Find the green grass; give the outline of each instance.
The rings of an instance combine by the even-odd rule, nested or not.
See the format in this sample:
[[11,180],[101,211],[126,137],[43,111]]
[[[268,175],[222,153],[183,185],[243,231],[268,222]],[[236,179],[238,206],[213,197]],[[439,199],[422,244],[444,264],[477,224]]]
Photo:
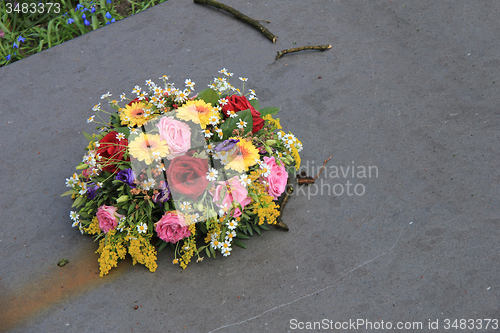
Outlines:
[[0,5],[0,67],[1,67],[89,32],[151,7],[167,0],[48,0],[3,0]]

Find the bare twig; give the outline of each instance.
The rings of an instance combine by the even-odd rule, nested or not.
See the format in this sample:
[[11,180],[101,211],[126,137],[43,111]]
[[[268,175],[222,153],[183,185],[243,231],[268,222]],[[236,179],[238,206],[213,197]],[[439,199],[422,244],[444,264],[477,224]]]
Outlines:
[[274,224],[275,226],[280,228],[284,230],[284,231],[288,231],[289,229],[286,223],[283,222],[282,219],[283,210],[288,201],[289,197],[293,192],[293,188],[291,185],[287,185],[284,197],[283,198],[280,205],[280,214],[277,218],[276,220],[277,220],[276,224]]
[[238,19],[250,25],[258,30],[274,43],[275,43],[277,37],[269,31],[269,30],[254,19],[253,19],[233,8],[227,5],[221,3],[214,0],[194,0],[195,3],[209,5],[214,7],[225,11],[233,15]]
[[304,50],[315,50],[324,51],[329,49],[333,46],[329,45],[319,45],[317,46],[306,46],[293,48],[287,49],[280,51],[277,52],[277,57],[276,55],[275,61],[282,57],[284,55],[289,53],[296,52]]
[[304,171],[297,175],[297,181],[299,185],[309,185],[315,183],[315,181],[321,173],[325,167],[326,163],[333,157],[331,155],[329,158],[325,160],[323,165],[321,169],[315,177],[313,179],[312,177],[307,175]]

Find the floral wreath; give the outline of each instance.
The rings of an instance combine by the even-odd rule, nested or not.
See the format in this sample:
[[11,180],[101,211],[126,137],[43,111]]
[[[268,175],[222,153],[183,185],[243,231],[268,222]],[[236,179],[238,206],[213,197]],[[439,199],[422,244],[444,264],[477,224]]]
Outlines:
[[[242,82],[241,90],[227,82],[233,74],[222,68],[222,77],[215,78],[208,88],[191,97],[196,84],[189,79],[185,79],[185,90],[178,89],[163,76],[161,86],[146,79],[147,90],[135,85],[133,99],[126,98],[125,93],[120,95],[120,101],[112,100],[109,92],[101,96],[114,111],[110,112],[103,109],[100,102],[92,108],[97,113],[86,121],[98,123],[99,134],[84,134],[89,141],[83,160],[76,168],[79,172],[66,179],[66,186],[72,188],[63,195],[71,195],[76,210],[70,212],[71,223],[84,234],[93,235],[99,242],[99,255],[100,275],[104,276],[129,253],[134,263],[144,264],[152,273],[157,269],[157,253],[169,244],[175,251],[173,263],[185,268],[195,254],[198,262],[203,260],[202,251],[209,257],[215,257],[219,251],[224,257],[230,255],[234,245],[246,248],[243,240],[275,223],[280,213],[280,208],[276,201],[286,190],[289,171],[299,168],[302,143],[292,134],[283,132],[279,119],[273,117],[280,109],[273,107],[260,108],[254,89],[242,94],[247,78],[239,77]],[[128,103],[121,108],[118,102]]]

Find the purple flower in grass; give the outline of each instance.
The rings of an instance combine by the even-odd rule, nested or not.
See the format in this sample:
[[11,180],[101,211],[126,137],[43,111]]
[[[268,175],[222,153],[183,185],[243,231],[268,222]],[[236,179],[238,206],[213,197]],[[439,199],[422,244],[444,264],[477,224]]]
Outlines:
[[75,22],[74,19],[70,18],[67,20],[67,25],[69,25]]
[[13,46],[13,48],[18,48],[18,46],[14,41]]
[[93,5],[90,12],[93,13],[97,12],[96,11],[95,5],[94,7]]
[[82,19],[86,19],[86,15],[84,14],[82,14]]
[[112,17],[110,13],[108,12],[106,12],[105,16],[107,19],[111,19]]
[[86,19],[84,21],[84,25],[89,26],[91,25],[89,21]]
[[135,188],[134,180],[136,179],[136,175],[134,171],[130,168],[127,169],[119,171],[115,178],[117,180],[119,180],[127,184],[132,188]]
[[21,36],[20,35],[17,39],[19,43],[24,42],[27,40]]
[[8,62],[11,58],[11,55],[10,54],[5,57]]

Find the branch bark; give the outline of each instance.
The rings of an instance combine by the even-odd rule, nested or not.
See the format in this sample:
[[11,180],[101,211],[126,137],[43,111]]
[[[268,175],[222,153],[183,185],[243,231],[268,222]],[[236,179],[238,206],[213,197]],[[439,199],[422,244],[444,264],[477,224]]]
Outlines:
[[286,54],[300,51],[305,50],[315,50],[324,51],[329,49],[333,46],[329,45],[319,45],[317,46],[306,46],[293,48],[287,49],[280,51],[277,52],[277,57],[276,55],[275,61],[282,57],[282,56]]
[[267,28],[262,25],[256,20],[251,18],[237,10],[229,6],[214,0],[194,0],[195,3],[208,5],[225,11],[231,14],[240,20],[250,25],[261,32],[263,34],[270,40],[274,43],[278,37],[271,33]]

